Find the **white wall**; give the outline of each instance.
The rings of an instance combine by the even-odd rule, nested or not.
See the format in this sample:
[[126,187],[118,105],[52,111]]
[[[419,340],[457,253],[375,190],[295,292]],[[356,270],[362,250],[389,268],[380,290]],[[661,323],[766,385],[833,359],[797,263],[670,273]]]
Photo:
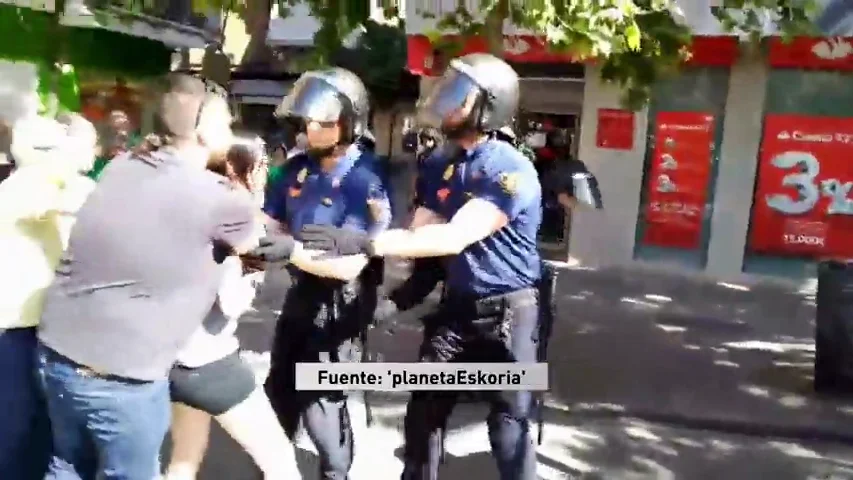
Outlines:
[[[634,148],[629,151],[602,149],[595,146],[598,108],[619,108],[618,90],[601,82],[596,68],[591,66],[587,68],[580,136],[579,156],[597,176],[603,193],[606,210],[577,212],[573,218],[569,248],[569,258],[586,266],[640,265],[633,257],[646,145],[647,111],[637,112],[635,116]],[[750,277],[741,272],[750,213],[761,133],[763,108],[768,70],[762,58],[742,58],[731,69],[718,174],[711,223],[711,237],[705,274],[721,279],[744,281]],[[667,269],[680,267],[660,264],[654,266]]]
[[319,24],[315,18],[311,16],[309,8],[306,4],[300,2],[290,8],[290,14],[284,18],[279,17],[277,7],[273,12],[270,20],[267,38],[267,44],[272,45],[303,46],[313,46],[313,34],[319,29]]
[[579,157],[598,178],[606,209],[602,211],[579,211],[573,213],[569,250],[570,257],[588,266],[603,266],[631,263],[643,171],[643,162],[646,143],[647,116],[645,111],[635,113],[634,148],[629,151],[602,149],[596,146],[597,111],[602,108],[619,108],[619,89],[605,85],[599,79],[599,68],[589,65],[586,70],[583,107],[580,132]]
[[757,160],[762,134],[762,125],[768,70],[762,58],[743,58],[731,70],[723,129],[723,137],[711,225],[711,241],[708,248],[707,273],[720,277],[739,276],[742,268],[757,166]]

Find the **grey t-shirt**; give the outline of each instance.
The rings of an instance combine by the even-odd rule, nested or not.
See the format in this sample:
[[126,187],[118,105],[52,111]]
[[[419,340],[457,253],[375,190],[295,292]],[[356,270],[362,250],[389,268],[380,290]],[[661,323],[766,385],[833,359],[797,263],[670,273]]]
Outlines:
[[211,309],[221,279],[221,266],[214,259],[213,244],[240,245],[252,237],[256,207],[247,191],[232,189],[221,176],[183,163],[167,150],[142,157],[125,157],[114,160],[80,210],[69,240],[69,246],[56,271],[56,281],[49,287],[41,320],[39,338],[45,345],[71,360],[100,372],[144,381],[165,379],[180,350]]

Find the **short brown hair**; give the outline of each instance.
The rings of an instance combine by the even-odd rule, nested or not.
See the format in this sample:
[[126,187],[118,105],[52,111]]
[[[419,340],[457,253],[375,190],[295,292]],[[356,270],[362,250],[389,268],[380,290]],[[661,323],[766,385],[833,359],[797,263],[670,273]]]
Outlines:
[[184,139],[192,138],[195,133],[199,115],[207,94],[204,81],[186,74],[171,73],[167,75],[164,79],[162,92],[158,101],[157,110],[154,117],[154,132],[164,137]]

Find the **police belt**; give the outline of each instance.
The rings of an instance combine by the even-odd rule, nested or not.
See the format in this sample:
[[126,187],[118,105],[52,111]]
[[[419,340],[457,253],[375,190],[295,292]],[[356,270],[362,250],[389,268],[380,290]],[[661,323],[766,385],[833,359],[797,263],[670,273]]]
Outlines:
[[528,287],[506,293],[484,297],[479,297],[468,294],[459,294],[452,291],[448,291],[443,301],[445,308],[449,309],[463,318],[482,318],[491,317],[503,314],[507,309],[512,307],[537,296],[537,289],[534,287]]

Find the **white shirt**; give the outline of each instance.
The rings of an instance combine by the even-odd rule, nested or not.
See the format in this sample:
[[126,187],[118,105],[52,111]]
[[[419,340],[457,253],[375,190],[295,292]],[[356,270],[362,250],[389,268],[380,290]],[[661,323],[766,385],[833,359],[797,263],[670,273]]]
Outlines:
[[[237,257],[228,257],[223,263],[223,275],[216,302],[212,310],[199,329],[193,334],[188,342],[180,352],[178,358],[178,363],[190,368],[199,367],[221,359],[239,349],[239,342],[235,334],[239,318],[250,309],[256,293],[252,275],[243,275],[241,260]],[[215,327],[219,330],[210,331],[211,327]]]
[[[256,294],[256,285],[263,279],[264,272],[258,272],[243,276],[242,262],[236,255],[225,259],[222,265],[221,281],[214,307],[178,355],[177,363],[190,368],[196,368],[224,358],[239,349],[239,341],[236,334],[239,318],[251,308]],[[263,227],[259,226],[256,236],[258,240],[263,234]]]

